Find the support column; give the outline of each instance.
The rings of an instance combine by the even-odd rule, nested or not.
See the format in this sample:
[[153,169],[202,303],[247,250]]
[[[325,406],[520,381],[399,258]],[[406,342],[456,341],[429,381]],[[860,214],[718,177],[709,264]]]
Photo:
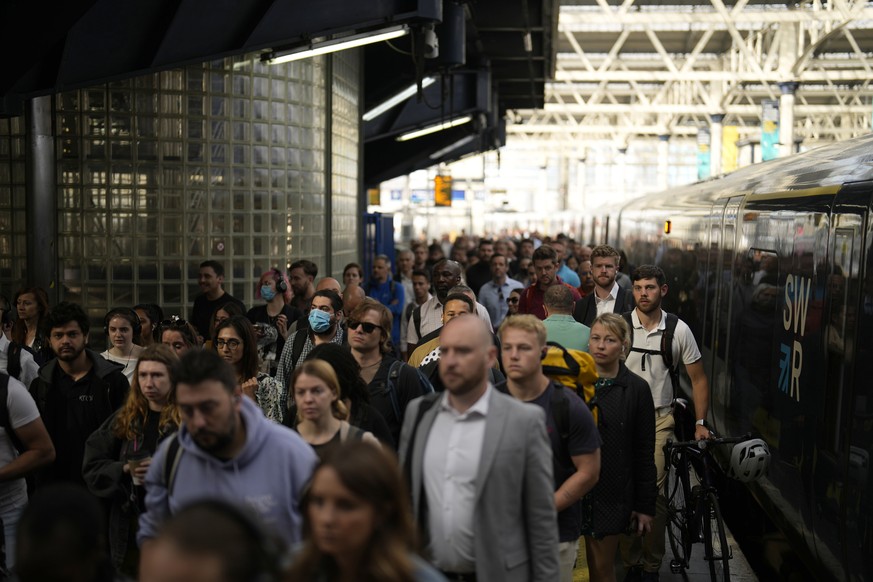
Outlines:
[[627,147],[623,147],[618,149],[617,166],[619,190],[617,199],[622,202],[627,199],[627,194],[626,189],[627,185],[626,170]]
[[670,134],[663,134],[658,136],[658,184],[659,191],[667,190],[669,186],[668,173],[669,145]]
[[56,190],[56,164],[52,123],[53,101],[51,95],[28,99],[25,112],[26,128],[26,156],[25,161],[27,245],[26,279],[29,285],[41,287],[47,291],[50,305],[59,302],[57,231],[58,196]]
[[711,114],[710,157],[710,175],[714,177],[722,174],[722,146],[723,130],[722,123],[724,118],[724,114]]
[[781,92],[780,101],[780,123],[779,127],[780,149],[780,158],[794,154],[794,144],[795,140],[794,127],[794,115],[795,93],[800,83],[794,82],[785,82],[778,84]]

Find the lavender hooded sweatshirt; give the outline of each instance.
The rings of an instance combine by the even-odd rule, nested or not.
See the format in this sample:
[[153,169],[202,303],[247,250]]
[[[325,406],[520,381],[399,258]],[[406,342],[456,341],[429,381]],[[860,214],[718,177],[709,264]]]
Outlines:
[[172,437],[166,439],[155,454],[145,479],[147,511],[140,516],[137,541],[140,546],[144,540],[155,537],[161,524],[166,518],[192,502],[208,499],[217,499],[247,508],[260,517],[265,525],[289,545],[301,541],[302,517],[298,508],[303,490],[312,476],[318,460],[312,448],[294,431],[266,419],[258,406],[246,397],[241,398],[241,415],[246,428],[246,441],[244,447],[233,459],[226,461],[216,458],[198,447],[183,423],[178,434],[181,454],[170,496],[164,478],[165,460]]

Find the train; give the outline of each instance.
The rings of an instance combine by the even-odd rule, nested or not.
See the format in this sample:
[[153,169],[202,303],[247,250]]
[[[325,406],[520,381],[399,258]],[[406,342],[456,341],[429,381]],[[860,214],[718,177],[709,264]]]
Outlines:
[[657,264],[667,273],[668,290],[662,307],[686,320],[699,342],[710,385],[711,401],[708,424],[722,435],[758,434],[768,443],[772,456],[767,477],[748,486],[756,505],[747,518],[762,510],[781,531],[816,579],[873,580],[873,480],[869,470],[873,449],[873,211],[873,134],[850,140],[827,145],[797,155],[740,169],[728,175],[642,197],[616,208],[592,214],[591,240],[609,243],[625,251],[628,265]]

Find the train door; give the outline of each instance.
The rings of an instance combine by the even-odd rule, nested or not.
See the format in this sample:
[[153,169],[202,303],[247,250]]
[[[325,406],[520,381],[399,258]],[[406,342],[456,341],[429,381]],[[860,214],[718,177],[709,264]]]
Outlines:
[[869,262],[869,213],[873,183],[864,183],[845,187],[835,197],[832,212],[828,268],[825,292],[827,299],[823,329],[826,358],[826,380],[820,404],[821,416],[817,425],[814,470],[814,526],[817,552],[821,563],[833,565],[840,578],[869,578],[873,572],[870,558],[873,541],[873,515],[869,458],[873,441],[873,404],[870,386],[873,311],[867,304],[870,300],[871,274],[865,267],[864,256]]
[[709,345],[707,351],[711,360],[707,362],[710,382],[710,408],[715,430],[719,432],[723,431],[724,427],[718,426],[714,419],[725,419],[724,410],[730,406],[730,370],[727,364],[727,356],[730,352],[730,338],[733,265],[736,248],[737,224],[738,214],[743,198],[739,196],[724,201],[721,208],[712,209],[721,216],[711,221],[709,256],[709,264],[706,293],[707,297],[705,310],[706,316],[704,337],[709,337]]

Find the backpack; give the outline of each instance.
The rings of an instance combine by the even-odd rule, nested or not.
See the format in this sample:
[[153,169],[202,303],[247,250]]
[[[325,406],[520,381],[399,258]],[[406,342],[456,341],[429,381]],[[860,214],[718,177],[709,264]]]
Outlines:
[[578,350],[569,350],[555,342],[547,342],[548,349],[545,357],[542,361],[542,369],[544,374],[557,383],[574,391],[588,406],[594,418],[595,424],[599,424],[599,409],[596,398],[594,384],[598,378],[595,365],[591,354]]
[[[22,350],[22,345],[14,341],[10,341],[7,352],[7,371],[10,376],[20,380],[20,375],[22,370],[20,358]],[[3,405],[5,407],[5,399]]]
[[[671,313],[666,313],[666,317],[665,328],[661,336],[660,350],[651,350],[644,348],[633,347],[633,332],[634,328],[631,315],[632,311],[621,314],[628,324],[630,333],[631,352],[636,352],[646,355],[661,355],[664,363],[668,371],[673,389],[674,398],[679,392],[679,385],[680,375],[678,362],[674,362],[672,348],[675,331],[678,321],[678,316]],[[645,372],[645,358],[641,359],[641,369]]]
[[421,324],[422,320],[421,307],[420,305],[413,308],[412,316],[414,324],[414,328],[418,337],[418,341],[421,342]]
[[[402,424],[403,420],[403,416],[400,407],[397,388],[396,386],[398,378],[404,362],[396,360],[390,366],[386,382],[386,390],[393,410],[398,422]],[[423,395],[431,394],[435,392],[433,386],[426,376],[417,368],[410,368],[415,371],[418,378],[419,383],[423,389]]]
[[165,485],[167,497],[171,495],[179,463],[182,455],[182,451],[177,430],[172,436],[167,450],[167,454],[164,460],[163,473],[163,481]]

